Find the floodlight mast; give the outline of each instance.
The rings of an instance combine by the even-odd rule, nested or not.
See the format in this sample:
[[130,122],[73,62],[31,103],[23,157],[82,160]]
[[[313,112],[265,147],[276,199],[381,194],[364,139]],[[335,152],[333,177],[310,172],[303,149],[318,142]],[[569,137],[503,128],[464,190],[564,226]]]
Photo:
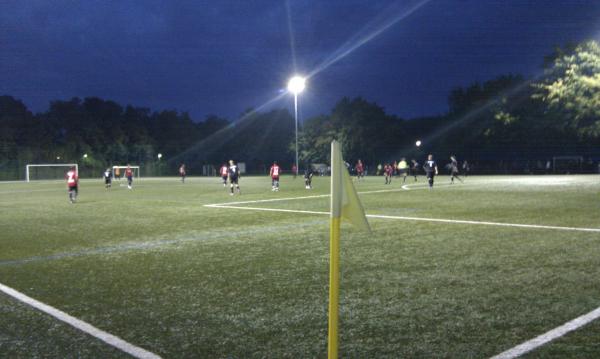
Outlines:
[[287,88],[288,88],[288,91],[294,94],[294,103],[295,125],[295,163],[296,171],[295,175],[297,175],[299,170],[298,155],[298,94],[302,92],[305,88],[306,81],[305,78],[297,75],[295,75],[289,80]]

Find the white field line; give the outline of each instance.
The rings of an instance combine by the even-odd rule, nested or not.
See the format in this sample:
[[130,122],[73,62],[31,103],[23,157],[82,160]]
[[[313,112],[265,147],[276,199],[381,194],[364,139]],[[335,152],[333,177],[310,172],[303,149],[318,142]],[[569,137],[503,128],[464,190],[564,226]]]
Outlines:
[[206,207],[213,207],[223,205],[238,205],[243,204],[262,203],[282,201],[292,200],[307,199],[330,197],[330,194],[325,194],[321,195],[316,195],[296,197],[289,197],[277,198],[257,200],[242,201],[234,202],[223,203],[211,204],[203,205]]
[[0,291],[21,302],[26,304],[78,329],[136,358],[145,359],[159,359],[162,357],[127,342],[118,337],[97,328],[87,323],[57,309],[34,299],[14,289],[0,283]]
[[61,189],[55,188],[51,189],[44,189],[24,190],[18,190],[4,191],[0,191],[0,195],[7,194],[27,193],[40,192],[57,192],[61,190],[62,188]]
[[[600,233],[600,228],[571,227],[525,224],[509,223],[481,221],[445,219],[431,218],[383,215],[365,214],[367,218],[389,219],[393,219],[411,221],[438,222],[443,223],[481,225],[507,227],[538,229],[545,229],[571,231],[594,232]],[[205,207],[216,208],[222,208],[272,212],[293,213],[313,214],[322,215],[329,215],[329,212],[285,209],[269,208],[232,206],[227,204],[223,205],[211,204],[213,205],[205,205]]]
[[365,215],[370,218],[395,219],[413,221],[439,222],[443,223],[466,224],[494,226],[526,228],[537,229],[546,229],[570,231],[597,232],[600,233],[600,228],[571,227],[557,226],[524,224],[510,223],[483,221],[461,220],[431,218],[413,217],[399,216],[377,215]]
[[[330,197],[330,194],[320,194],[322,195],[317,195],[294,197],[288,197],[267,199],[257,200],[253,200],[221,203],[207,204],[203,206],[207,207],[218,207],[235,205],[248,204],[263,203],[296,200],[309,199]],[[385,193],[394,192],[399,192],[409,190],[427,189],[429,187],[427,185],[416,187],[418,188],[409,188],[408,185],[404,185],[400,188],[366,191],[360,191],[356,193],[361,194]],[[450,186],[449,185],[438,185],[441,186]]]
[[269,208],[249,207],[242,207],[226,205],[219,205],[213,204],[211,205],[205,205],[205,207],[214,208],[242,209],[242,210],[265,211],[273,212],[292,213],[314,214],[321,215],[329,215],[329,212],[315,211],[296,210],[280,209]]
[[516,358],[522,355],[565,335],[566,334],[590,323],[600,317],[600,307],[592,311],[568,322],[539,336],[521,344],[513,348],[492,357],[491,359],[511,359]]

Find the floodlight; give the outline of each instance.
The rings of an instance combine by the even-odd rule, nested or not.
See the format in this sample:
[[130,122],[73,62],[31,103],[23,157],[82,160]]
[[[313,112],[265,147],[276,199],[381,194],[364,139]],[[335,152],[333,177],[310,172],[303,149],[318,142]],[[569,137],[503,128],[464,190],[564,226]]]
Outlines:
[[162,154],[160,153],[158,153],[157,158],[160,160],[162,158]]
[[420,140],[417,140],[415,144],[417,147],[420,147],[422,143]]
[[306,81],[305,78],[296,75],[289,80],[287,88],[288,90],[289,91],[295,95],[299,94],[300,93],[304,90]]
[[88,156],[88,155],[86,152],[83,156],[83,158],[87,158]]

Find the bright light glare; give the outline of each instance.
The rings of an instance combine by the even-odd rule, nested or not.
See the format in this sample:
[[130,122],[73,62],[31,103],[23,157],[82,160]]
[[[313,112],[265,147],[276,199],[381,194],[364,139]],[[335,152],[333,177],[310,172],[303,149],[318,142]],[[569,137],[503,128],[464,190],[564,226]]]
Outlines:
[[87,152],[86,154],[83,155],[83,158],[87,158],[88,156]]
[[157,156],[159,160],[160,159],[162,158],[162,154],[160,153],[159,152]]
[[287,87],[290,92],[296,95],[302,92],[305,88],[305,78],[304,78],[300,76],[294,76],[289,80],[288,85]]
[[419,140],[417,140],[415,144],[417,147],[421,146],[421,143],[423,143]]

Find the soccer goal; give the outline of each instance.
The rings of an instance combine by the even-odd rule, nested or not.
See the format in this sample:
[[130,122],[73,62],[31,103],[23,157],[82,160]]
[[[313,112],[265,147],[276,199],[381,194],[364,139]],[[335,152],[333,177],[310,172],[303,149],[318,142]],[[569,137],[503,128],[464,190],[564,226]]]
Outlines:
[[581,173],[583,164],[583,157],[579,156],[556,156],[552,158],[553,172],[558,174]]
[[32,180],[56,180],[65,178],[65,174],[71,167],[75,167],[77,175],[78,173],[78,164],[26,164],[26,181],[29,182]]
[[[124,178],[125,176],[125,170],[128,166],[113,166],[112,169],[112,173],[113,179],[117,179]],[[138,180],[141,176],[140,175],[140,166],[129,166],[133,171],[133,177]]]

